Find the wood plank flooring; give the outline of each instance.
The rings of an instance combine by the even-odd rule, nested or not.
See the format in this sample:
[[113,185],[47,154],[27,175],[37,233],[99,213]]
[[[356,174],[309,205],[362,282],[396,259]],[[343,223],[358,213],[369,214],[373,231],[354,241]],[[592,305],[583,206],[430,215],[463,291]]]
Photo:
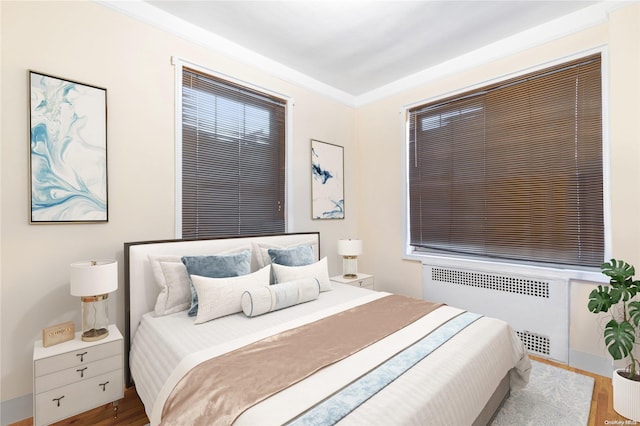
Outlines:
[[[115,417],[113,406],[109,404],[97,408],[55,424],[57,426],[73,425],[77,426],[81,425],[102,426],[115,425],[142,426],[148,423],[148,419],[144,412],[144,408],[133,387],[125,391],[124,399],[120,400],[117,415]],[[612,399],[612,387],[610,378],[601,376],[580,370],[541,358],[532,356],[532,359],[549,364],[571,371],[593,377],[595,381],[588,426],[599,426],[615,424],[630,425],[637,423],[628,421],[613,410]],[[31,418],[16,423],[10,426],[30,426],[34,423]]]
[[[56,426],[74,425],[75,426],[104,426],[115,425],[138,426],[146,425],[149,421],[145,413],[143,405],[133,387],[125,390],[124,398],[119,401],[118,405],[117,416],[111,403],[110,403],[54,424]],[[13,424],[9,426],[33,426],[33,419],[29,418]]]

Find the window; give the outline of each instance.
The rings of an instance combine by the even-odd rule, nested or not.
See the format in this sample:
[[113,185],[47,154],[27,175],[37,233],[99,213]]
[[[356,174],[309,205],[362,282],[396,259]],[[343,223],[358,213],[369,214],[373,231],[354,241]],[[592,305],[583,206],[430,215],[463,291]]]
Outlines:
[[483,256],[491,258],[591,267],[601,265],[604,256],[601,71],[600,56],[595,55],[433,103],[419,106],[408,111],[409,239],[415,251]]
[[181,182],[182,206],[182,238],[272,234],[285,232],[285,165],[286,101],[185,67],[182,71],[182,176]]

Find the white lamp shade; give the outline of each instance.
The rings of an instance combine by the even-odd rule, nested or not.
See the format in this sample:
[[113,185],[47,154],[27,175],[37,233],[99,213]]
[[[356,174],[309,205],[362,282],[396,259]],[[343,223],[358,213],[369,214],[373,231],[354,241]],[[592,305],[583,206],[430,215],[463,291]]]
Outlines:
[[349,239],[347,240],[338,240],[338,254],[344,256],[359,256],[362,252],[362,240],[355,240]]
[[106,294],[117,290],[118,284],[118,269],[116,260],[87,260],[72,263],[70,266],[70,286],[71,294],[75,296],[93,296]]

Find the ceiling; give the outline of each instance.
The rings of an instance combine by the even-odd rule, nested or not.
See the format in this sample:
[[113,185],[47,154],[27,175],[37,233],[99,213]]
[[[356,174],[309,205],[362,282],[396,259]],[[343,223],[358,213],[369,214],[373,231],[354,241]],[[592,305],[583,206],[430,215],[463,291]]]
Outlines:
[[485,46],[598,3],[594,1],[382,1],[360,1],[356,0],[326,1],[162,1],[146,1],[150,5],[254,52],[338,90],[353,96],[361,95]]

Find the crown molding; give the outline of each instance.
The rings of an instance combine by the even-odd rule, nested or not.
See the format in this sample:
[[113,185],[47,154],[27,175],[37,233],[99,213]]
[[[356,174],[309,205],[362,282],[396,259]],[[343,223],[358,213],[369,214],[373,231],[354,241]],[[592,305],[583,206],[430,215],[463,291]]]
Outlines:
[[253,66],[286,81],[319,93],[352,107],[360,107],[435,80],[444,76],[470,69],[525,50],[529,49],[606,22],[611,11],[636,2],[634,1],[602,1],[583,9],[488,45],[476,50],[385,85],[360,95],[355,96],[319,81],[271,59],[174,16],[143,1],[96,0],[96,2],[211,50],[245,64]]
[[99,4],[103,5],[117,11],[210,50],[243,63],[260,69],[281,79],[323,94],[350,106],[355,106],[355,96],[319,81],[236,43],[230,40],[212,33],[140,0],[129,1],[113,0],[94,0]]
[[357,97],[355,103],[356,108],[422,85],[440,78],[474,68],[488,63],[544,44],[584,30],[607,21],[610,12],[631,3],[623,1],[605,1],[553,20],[481,48],[380,87]]

